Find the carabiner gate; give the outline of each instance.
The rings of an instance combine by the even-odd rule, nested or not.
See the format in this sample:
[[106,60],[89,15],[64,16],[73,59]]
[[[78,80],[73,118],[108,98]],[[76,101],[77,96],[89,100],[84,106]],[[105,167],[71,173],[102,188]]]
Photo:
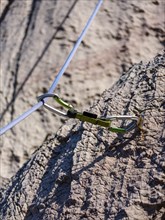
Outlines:
[[44,99],[49,97],[53,97],[58,103],[65,107],[69,109],[69,108],[73,107],[72,106],[68,104],[62,100],[61,100],[57,94],[47,93],[45,94],[44,94],[40,96],[37,97],[38,102],[41,101],[42,101],[45,108],[49,110],[53,113],[57,114],[64,117],[68,117],[67,114],[67,112],[63,112],[55,108],[54,108],[46,103],[45,103]]

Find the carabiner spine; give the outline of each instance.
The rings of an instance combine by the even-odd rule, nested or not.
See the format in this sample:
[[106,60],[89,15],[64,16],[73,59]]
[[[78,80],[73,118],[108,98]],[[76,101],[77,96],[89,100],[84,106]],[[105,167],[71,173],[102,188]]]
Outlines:
[[56,95],[52,98],[54,98],[56,102],[65,108],[70,109],[74,107],[72,105],[67,103]]
[[120,116],[116,115],[111,116],[105,118],[108,119],[112,121],[115,120],[133,120],[138,121],[139,120],[137,116],[125,115],[118,115]]

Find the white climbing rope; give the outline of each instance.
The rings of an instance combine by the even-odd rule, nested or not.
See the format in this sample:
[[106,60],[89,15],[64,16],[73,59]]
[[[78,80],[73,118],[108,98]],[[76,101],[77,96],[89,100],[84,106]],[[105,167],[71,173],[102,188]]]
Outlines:
[[[80,35],[76,43],[67,58],[64,64],[57,75],[50,88],[48,92],[48,93],[52,93],[56,87],[60,79],[68,66],[74,55],[81,42],[87,31],[91,23],[98,11],[103,1],[104,0],[99,0],[94,10],[86,24],[86,25]],[[0,131],[0,135],[4,134],[7,131],[23,120],[39,108],[44,104],[42,103],[44,102],[40,101],[27,111],[25,112],[20,116],[11,122],[7,125],[1,128]]]

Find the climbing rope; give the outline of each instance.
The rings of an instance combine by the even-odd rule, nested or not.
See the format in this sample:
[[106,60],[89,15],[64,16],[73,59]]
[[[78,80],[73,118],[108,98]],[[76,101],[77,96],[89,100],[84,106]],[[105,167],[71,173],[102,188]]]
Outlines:
[[[50,88],[48,92],[48,93],[52,93],[56,87],[60,79],[68,66],[74,55],[80,44],[88,29],[91,23],[98,11],[103,1],[104,0],[99,0],[93,12],[89,18],[89,19],[86,24],[86,25],[82,31],[76,43],[71,51],[64,64],[57,75]],[[22,121],[31,114],[38,109],[43,105],[43,102],[40,102],[36,104],[31,108],[27,111],[23,113],[23,114],[11,122],[7,125],[1,128],[0,131],[0,135],[4,134],[6,132],[17,124]]]
[[[79,119],[80,121],[87,122],[92,124],[97,125],[108,128],[109,131],[117,133],[125,133],[130,131],[134,129],[135,128],[141,126],[138,124],[142,122],[142,118],[140,117],[129,115],[125,115],[115,116],[117,115],[106,117],[99,117],[95,114],[90,112],[85,111],[81,113],[76,110],[75,110],[73,106],[67,103],[58,96],[57,94],[47,93],[37,97],[38,102],[42,101],[45,108],[49,110],[54,113],[64,117],[71,118]],[[59,110],[45,103],[44,99],[49,97],[53,97],[56,102],[62,106],[68,110],[65,112]],[[120,120],[124,121],[127,120],[131,120],[131,123],[130,123],[126,126],[122,128],[120,127],[115,127],[111,126],[112,122],[116,120]]]

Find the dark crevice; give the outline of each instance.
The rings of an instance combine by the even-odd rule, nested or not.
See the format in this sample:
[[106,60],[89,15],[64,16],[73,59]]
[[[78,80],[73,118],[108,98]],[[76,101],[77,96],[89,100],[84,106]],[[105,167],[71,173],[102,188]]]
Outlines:
[[[14,75],[13,88],[12,100],[11,111],[11,120],[13,120],[15,110],[14,103],[15,105],[15,100],[17,92],[18,80],[18,75],[20,64],[21,57],[24,44],[25,41],[27,37],[28,33],[29,30],[32,25],[32,28],[34,28],[35,24],[34,22],[37,15],[37,10],[38,12],[39,7],[37,7],[38,3],[38,1],[34,0],[33,1],[29,15],[28,21],[26,26],[23,38],[19,48],[19,50],[17,54],[16,61],[15,71],[13,75]],[[34,19],[33,17],[34,14]]]
[[31,9],[31,13],[29,14],[29,18],[26,29],[25,34],[26,37],[26,32],[27,34],[29,28],[34,29],[35,27],[35,23],[39,9],[41,4],[42,0],[33,0],[33,1]]
[[156,212],[154,211],[159,211],[160,209],[165,207],[165,201],[163,201],[160,203],[156,202],[158,203],[145,203],[147,204],[143,203],[140,204],[143,208],[148,214],[148,215],[152,215],[152,214]]
[[[4,9],[0,18],[0,25],[2,23],[5,18],[7,14],[10,9],[10,7],[14,1],[15,0],[9,0],[8,3]],[[1,4],[1,3],[0,2],[0,4]],[[0,5],[0,7],[1,7],[1,6]]]

